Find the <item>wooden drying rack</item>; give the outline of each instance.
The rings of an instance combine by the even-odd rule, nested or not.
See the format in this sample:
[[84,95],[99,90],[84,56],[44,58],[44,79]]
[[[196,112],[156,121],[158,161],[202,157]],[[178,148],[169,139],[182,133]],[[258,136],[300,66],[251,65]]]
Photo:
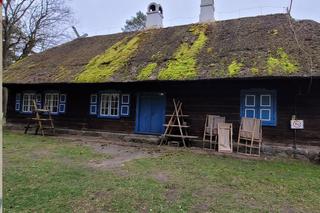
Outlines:
[[[174,108],[174,112],[170,115],[166,115],[166,117],[170,117],[170,118],[167,124],[164,124],[164,127],[166,127],[165,131],[161,138],[160,146],[164,144],[164,143],[168,143],[169,139],[175,138],[179,138],[182,142],[184,147],[187,147],[186,143],[186,139],[195,139],[199,138],[196,136],[192,136],[188,135],[188,128],[190,128],[190,125],[187,125],[184,118],[186,118],[190,116],[188,115],[183,114],[182,107],[182,102],[178,100],[173,99]],[[174,130],[178,130],[177,134],[173,133],[174,131]]]

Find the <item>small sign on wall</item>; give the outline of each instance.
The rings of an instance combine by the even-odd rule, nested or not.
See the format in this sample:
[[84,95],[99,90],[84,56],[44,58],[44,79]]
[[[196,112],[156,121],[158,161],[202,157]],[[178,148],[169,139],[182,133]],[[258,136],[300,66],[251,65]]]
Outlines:
[[304,129],[304,120],[291,120],[291,129]]

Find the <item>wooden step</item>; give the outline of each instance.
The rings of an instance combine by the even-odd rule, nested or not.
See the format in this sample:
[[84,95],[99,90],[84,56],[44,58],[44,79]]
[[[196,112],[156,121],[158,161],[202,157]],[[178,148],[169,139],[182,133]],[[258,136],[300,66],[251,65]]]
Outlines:
[[259,142],[255,142],[255,144],[251,146],[252,145],[247,144],[249,145],[243,144],[239,143],[241,144],[237,144],[238,146],[251,148],[258,149],[260,148],[259,145],[256,144]]
[[43,119],[39,118],[41,119],[36,118],[32,118],[32,120],[39,121],[52,121],[52,119]]
[[170,145],[174,145],[178,147],[180,146],[180,142],[178,141],[169,141],[168,143],[169,147]]
[[163,135],[163,137],[167,137],[182,138],[192,139],[196,139],[199,137],[195,136],[191,136],[183,135],[184,136],[180,135],[176,135],[166,134],[167,135]]
[[184,125],[179,125],[181,126],[177,125],[173,125],[165,124],[162,126],[169,127],[167,126],[172,127],[177,127],[186,128],[190,128],[190,126]]

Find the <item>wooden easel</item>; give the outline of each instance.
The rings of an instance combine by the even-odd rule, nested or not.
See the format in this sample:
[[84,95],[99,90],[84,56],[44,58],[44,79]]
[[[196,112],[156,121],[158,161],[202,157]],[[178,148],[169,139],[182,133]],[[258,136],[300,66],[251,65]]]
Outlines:
[[[184,139],[195,139],[199,137],[193,136],[189,136],[187,130],[187,129],[191,127],[185,122],[184,118],[189,117],[189,115],[184,115],[182,109],[182,103],[181,101],[177,101],[173,99],[174,108],[174,112],[170,115],[165,115],[170,118],[167,124],[163,124],[166,128],[165,132],[164,133],[161,138],[160,146],[165,143],[168,143],[168,139],[173,138],[177,138],[181,139],[182,142],[184,147],[188,147],[186,145],[186,140]],[[178,130],[177,134],[174,133],[174,130]]]
[[[35,129],[36,127],[35,134],[36,135],[37,135],[39,130],[41,131],[42,136],[44,136],[44,130],[49,129],[51,129],[54,135],[55,133],[55,132],[53,120],[51,115],[50,110],[42,109],[38,109],[36,102],[33,99],[33,112],[35,116],[35,117],[29,119],[27,126],[25,128],[25,132],[23,133],[27,134],[28,130],[31,128],[33,128],[32,124],[35,124]],[[42,118],[41,116],[46,116],[46,118]],[[44,123],[47,125],[49,126],[45,126]]]

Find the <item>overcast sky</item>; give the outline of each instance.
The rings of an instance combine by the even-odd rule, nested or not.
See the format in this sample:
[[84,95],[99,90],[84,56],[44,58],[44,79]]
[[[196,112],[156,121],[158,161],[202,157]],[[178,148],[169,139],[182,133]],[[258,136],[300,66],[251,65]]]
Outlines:
[[[162,4],[164,11],[164,27],[187,24],[198,22],[200,10],[200,4],[201,0],[89,0],[70,0],[70,5],[74,13],[76,21],[76,27],[81,34],[86,33],[90,36],[120,32],[126,20],[132,16],[138,11],[146,12],[147,5],[153,1]],[[215,3],[215,16],[217,20],[233,19],[234,18],[260,15],[276,13],[283,13],[286,7],[288,7],[290,0],[216,0]],[[311,19],[320,22],[320,0],[293,0],[292,16],[297,19]]]

